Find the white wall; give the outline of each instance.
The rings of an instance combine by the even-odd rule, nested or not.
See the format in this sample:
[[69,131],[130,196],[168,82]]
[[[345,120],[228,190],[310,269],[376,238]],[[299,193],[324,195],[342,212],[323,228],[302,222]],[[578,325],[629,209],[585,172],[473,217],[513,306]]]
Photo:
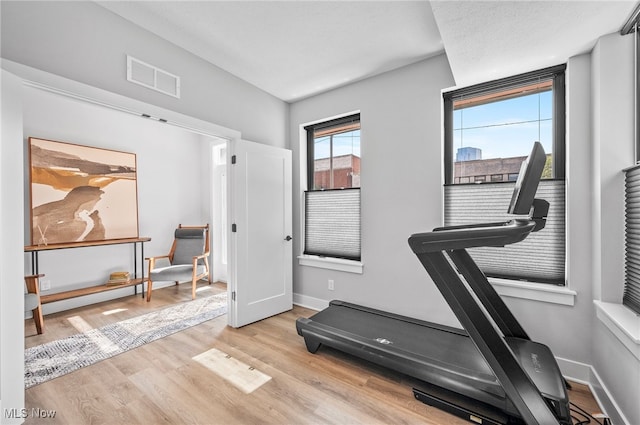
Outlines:
[[[151,237],[151,242],[145,244],[145,256],[168,254],[173,238],[173,231],[178,224],[203,224],[211,222],[211,180],[210,141],[201,136],[179,128],[41,90],[27,87],[24,91],[23,110],[25,150],[28,136],[135,153],[137,162],[138,206],[139,233],[141,237]],[[124,270],[133,271],[133,245],[116,245],[110,246],[40,252],[39,257],[39,272],[47,275],[43,278],[51,281],[51,293],[104,282],[111,271]],[[131,287],[95,295],[44,305],[45,314],[133,293]],[[24,174],[24,194],[26,205],[25,211],[29,211],[28,159],[25,153]],[[24,241],[29,241],[30,233],[28,214],[25,221]],[[25,255],[26,274],[31,272],[29,255]],[[139,260],[140,250],[138,246],[138,265],[140,274],[142,266]]]
[[[287,126],[287,104],[188,52],[136,26],[93,2],[85,1],[72,2],[58,1],[2,1],[1,28],[2,33],[0,54],[3,58],[151,104],[240,131],[245,139],[280,147],[286,147]],[[126,58],[128,54],[181,77],[181,98],[177,99],[126,81]]]

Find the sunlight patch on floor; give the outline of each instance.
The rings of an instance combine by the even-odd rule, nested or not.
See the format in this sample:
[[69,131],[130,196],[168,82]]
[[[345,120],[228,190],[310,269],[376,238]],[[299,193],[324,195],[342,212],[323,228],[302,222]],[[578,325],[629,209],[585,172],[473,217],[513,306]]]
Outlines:
[[120,348],[98,330],[94,329],[92,326],[79,316],[72,316],[67,318],[70,324],[77,330],[85,335],[105,353],[110,353],[118,351]]
[[196,293],[200,292],[209,291],[212,289],[210,286],[202,286],[198,288],[196,288]]
[[90,330],[94,328],[90,325],[83,319],[79,316],[72,316],[67,318],[68,322],[77,330],[80,332],[85,332]]
[[105,315],[109,315],[125,311],[128,309],[124,308],[116,308],[118,309],[114,309],[106,311],[101,314]]
[[272,379],[271,377],[217,349],[213,348],[192,358],[222,378],[231,383],[246,394],[249,394],[257,389],[265,383]]

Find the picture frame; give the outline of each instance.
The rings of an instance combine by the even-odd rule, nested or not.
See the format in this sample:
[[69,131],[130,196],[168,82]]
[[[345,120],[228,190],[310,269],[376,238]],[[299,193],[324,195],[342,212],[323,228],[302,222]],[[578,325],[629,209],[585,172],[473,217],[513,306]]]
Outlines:
[[132,153],[55,141],[40,138],[28,137],[29,155],[30,217],[32,245],[49,245],[113,240],[139,237],[137,202],[137,170],[136,155]]

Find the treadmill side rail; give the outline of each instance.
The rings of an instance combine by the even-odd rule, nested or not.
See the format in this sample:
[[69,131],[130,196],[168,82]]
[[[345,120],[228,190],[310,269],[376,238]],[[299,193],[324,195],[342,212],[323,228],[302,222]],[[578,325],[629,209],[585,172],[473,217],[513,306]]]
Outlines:
[[531,233],[536,226],[536,221],[517,219],[502,224],[494,223],[489,226],[457,226],[441,228],[437,231],[414,234],[409,239],[409,244],[415,254],[476,247],[500,247],[522,241]]

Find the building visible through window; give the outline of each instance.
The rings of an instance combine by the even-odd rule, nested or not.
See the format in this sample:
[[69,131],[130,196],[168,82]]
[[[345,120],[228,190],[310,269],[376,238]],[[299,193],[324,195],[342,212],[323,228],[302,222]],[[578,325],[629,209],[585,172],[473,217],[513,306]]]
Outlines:
[[327,123],[328,127],[321,125],[315,126],[308,130],[313,140],[308,145],[313,156],[313,180],[309,182],[309,188],[315,190],[360,187],[360,121],[355,117],[350,117],[345,121],[341,120],[336,123]]
[[307,126],[307,185],[308,189],[305,193],[305,235],[304,254],[347,259],[359,261],[361,257],[360,216],[360,173],[361,167],[360,144],[360,115],[358,114]]
[[453,178],[451,183],[458,184],[484,182],[513,181],[517,179],[521,164],[526,157],[534,141],[541,141],[548,156],[548,165],[542,178],[552,178],[553,132],[553,78],[546,80],[514,88],[507,88],[486,94],[461,97],[453,100],[453,116],[452,143],[455,155],[453,163]]
[[565,197],[565,110],[564,65],[563,65],[456,90],[443,94],[445,147],[444,164],[445,179],[444,198],[444,222],[445,226],[473,224],[480,221],[493,222],[508,220],[507,206],[522,164],[536,140],[542,144],[547,155],[547,159],[536,197],[546,199],[551,205],[544,228],[516,246],[475,248],[468,250],[487,277],[557,284],[566,284]]

